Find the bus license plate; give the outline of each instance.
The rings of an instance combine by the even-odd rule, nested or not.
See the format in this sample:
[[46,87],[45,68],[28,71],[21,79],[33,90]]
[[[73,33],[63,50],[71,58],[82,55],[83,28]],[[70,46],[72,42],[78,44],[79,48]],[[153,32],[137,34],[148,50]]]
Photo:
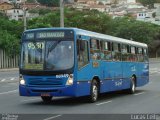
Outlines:
[[41,93],[41,96],[50,96],[50,93]]

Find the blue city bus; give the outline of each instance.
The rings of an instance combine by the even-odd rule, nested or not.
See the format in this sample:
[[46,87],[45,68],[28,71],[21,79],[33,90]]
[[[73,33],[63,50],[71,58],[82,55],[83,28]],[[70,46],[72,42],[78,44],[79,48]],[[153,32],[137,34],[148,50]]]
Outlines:
[[40,96],[45,103],[51,101],[53,96],[70,96],[74,97],[87,96],[91,103],[97,101],[99,94],[106,92],[122,90],[126,90],[130,93],[134,93],[137,87],[143,86],[149,82],[149,71],[148,52],[148,48],[146,44],[120,38],[89,31],[76,28],[41,28],[37,29],[33,29],[25,31],[22,36],[21,45],[20,70],[19,90],[20,96]]

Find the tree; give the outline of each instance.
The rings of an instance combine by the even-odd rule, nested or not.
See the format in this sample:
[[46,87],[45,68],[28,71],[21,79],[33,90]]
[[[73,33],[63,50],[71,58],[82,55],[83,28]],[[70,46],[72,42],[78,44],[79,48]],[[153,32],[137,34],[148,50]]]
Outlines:
[[154,8],[154,3],[158,2],[158,0],[136,0],[141,3],[145,6],[147,6],[151,9],[152,8]]
[[154,25],[149,23],[142,22],[131,19],[125,18],[118,18],[114,20],[114,24],[113,27],[114,25],[113,29],[114,27],[113,35],[119,37],[132,40],[145,43],[150,44],[150,42],[154,40],[154,35],[156,30]]
[[[64,18],[65,23],[65,27],[73,27],[80,28],[92,31],[110,35],[132,40],[140,42],[147,43],[152,51],[154,51],[154,44],[152,44],[155,40],[158,41],[160,37],[160,31],[159,26],[154,25],[154,24],[137,21],[128,16],[127,17],[119,18],[112,19],[111,17],[104,13],[95,10],[87,11],[79,11],[72,9],[66,9],[66,7],[64,11],[65,13],[65,20]],[[21,21],[8,20],[8,18],[4,17],[0,17],[0,24],[1,22],[0,31],[0,47],[7,50],[9,54],[10,52],[11,54],[14,50],[18,50],[19,45],[19,41],[21,37],[21,35],[23,31],[23,22]],[[58,9],[57,11],[53,11],[38,17],[31,20],[28,20],[28,28],[31,29],[35,28],[54,27],[59,27],[60,25],[60,13]]]
[[35,0],[27,0],[28,3],[35,3]]
[[59,0],[37,0],[39,3],[50,7],[52,6],[53,7],[54,6],[55,7],[59,6]]
[[19,49],[19,41],[21,37],[21,34],[23,30],[23,27],[22,22],[18,22],[13,20],[9,21],[11,20],[8,20],[8,18],[2,16],[1,18],[0,16],[0,24],[1,22],[0,31],[0,48],[5,50],[10,55],[17,53],[18,55]]
[[19,39],[14,35],[10,34],[5,30],[0,30],[0,45],[1,49],[3,49],[10,55],[14,54],[19,52]]
[[156,12],[154,12],[153,14],[152,12],[152,17],[155,18],[156,16]]

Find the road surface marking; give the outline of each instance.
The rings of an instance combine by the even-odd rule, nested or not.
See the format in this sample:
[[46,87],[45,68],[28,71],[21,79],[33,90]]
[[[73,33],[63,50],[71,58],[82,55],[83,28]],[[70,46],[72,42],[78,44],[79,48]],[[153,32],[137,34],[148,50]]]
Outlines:
[[144,92],[140,92],[142,93],[133,94],[136,95],[140,95],[146,93]]
[[45,120],[49,120],[59,117],[63,116],[61,115],[57,115],[55,116],[44,119]]
[[10,79],[11,81],[15,79],[16,78],[12,78]]
[[10,93],[14,93],[18,91],[18,89],[10,91],[0,93],[0,95],[9,94]]
[[40,98],[32,98],[34,99],[30,99],[22,100],[22,102],[34,101],[35,100],[40,100]]
[[101,105],[106,104],[111,102],[113,101],[106,101],[108,102],[104,102],[96,104],[97,105]]
[[7,79],[2,79],[1,82],[3,82]]

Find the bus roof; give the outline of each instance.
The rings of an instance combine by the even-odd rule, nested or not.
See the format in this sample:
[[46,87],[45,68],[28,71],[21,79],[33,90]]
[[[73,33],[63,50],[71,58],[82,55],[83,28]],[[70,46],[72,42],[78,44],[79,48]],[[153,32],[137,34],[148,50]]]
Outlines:
[[60,28],[56,27],[58,28],[42,28],[34,29],[26,30],[26,32],[30,31],[34,31],[49,30],[73,30],[75,31],[77,35],[82,35],[91,37],[105,40],[110,41],[121,43],[122,43],[126,44],[140,47],[147,48],[147,44],[143,43],[137,42],[130,40],[125,39],[116,37],[109,35],[98,33],[90,31],[77,28]]

